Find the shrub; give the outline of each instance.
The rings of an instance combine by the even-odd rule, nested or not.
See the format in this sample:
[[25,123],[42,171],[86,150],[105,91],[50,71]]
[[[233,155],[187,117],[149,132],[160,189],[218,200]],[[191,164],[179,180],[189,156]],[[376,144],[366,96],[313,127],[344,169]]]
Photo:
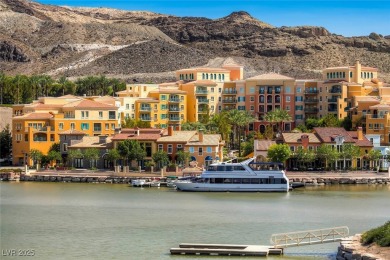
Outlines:
[[370,230],[362,234],[361,242],[366,245],[376,242],[379,246],[386,247],[390,246],[390,220],[383,225],[379,227]]

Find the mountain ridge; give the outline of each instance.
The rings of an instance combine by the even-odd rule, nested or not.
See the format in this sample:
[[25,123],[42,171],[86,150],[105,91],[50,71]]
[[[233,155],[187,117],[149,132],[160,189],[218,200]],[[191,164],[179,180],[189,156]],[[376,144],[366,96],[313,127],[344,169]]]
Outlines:
[[232,59],[245,67],[244,76],[248,77],[270,71],[276,71],[295,78],[319,78],[321,69],[334,66],[351,65],[358,59],[366,66],[377,67],[383,80],[390,81],[390,37],[374,33],[367,36],[355,37],[346,37],[329,32],[325,27],[315,26],[276,27],[258,20],[245,11],[238,11],[217,19],[211,19],[203,17],[180,17],[143,11],[129,11],[106,8],[82,8],[48,5],[22,0],[0,0],[0,70],[12,75],[20,73],[25,74],[49,73],[55,77],[63,76],[74,77],[101,74],[123,78],[130,82],[162,82],[174,79],[174,71],[181,68],[204,66],[208,64],[221,65],[227,59]]

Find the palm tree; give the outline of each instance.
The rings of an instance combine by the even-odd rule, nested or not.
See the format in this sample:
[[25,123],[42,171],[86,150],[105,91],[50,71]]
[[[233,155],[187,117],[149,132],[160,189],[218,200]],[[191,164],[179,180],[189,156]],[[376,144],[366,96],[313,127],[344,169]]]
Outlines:
[[235,110],[230,110],[228,113],[229,122],[233,127],[233,143],[237,142],[239,146],[239,156],[241,156],[240,141],[241,143],[241,131],[243,127],[248,126],[248,124],[254,121],[254,118],[248,111],[244,110],[237,110],[233,109]]
[[274,127],[275,124],[276,126],[277,132],[279,135],[282,131],[283,127],[282,127],[284,122],[287,122],[292,120],[292,119],[288,112],[284,110],[276,109],[276,110],[268,112],[264,117],[265,121],[270,122],[272,127]]

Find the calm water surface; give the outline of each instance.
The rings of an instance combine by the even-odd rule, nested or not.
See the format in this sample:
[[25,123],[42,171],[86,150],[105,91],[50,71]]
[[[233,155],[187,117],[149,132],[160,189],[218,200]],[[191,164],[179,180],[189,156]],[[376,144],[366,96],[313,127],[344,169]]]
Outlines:
[[[1,229],[0,246],[1,250],[16,249],[35,249],[35,257],[22,257],[26,259],[182,259],[223,259],[223,257],[170,256],[169,249],[185,242],[204,243],[259,244],[269,245],[270,234],[348,225],[351,234],[359,233],[382,224],[390,219],[390,186],[339,186],[307,188],[286,193],[191,193],[179,192],[166,188],[133,188],[125,185],[111,184],[36,183],[23,182],[19,183],[0,183],[0,213]],[[331,259],[335,255],[338,243],[327,244],[286,249],[284,256],[269,257],[266,259]],[[5,260],[13,257],[0,257]]]

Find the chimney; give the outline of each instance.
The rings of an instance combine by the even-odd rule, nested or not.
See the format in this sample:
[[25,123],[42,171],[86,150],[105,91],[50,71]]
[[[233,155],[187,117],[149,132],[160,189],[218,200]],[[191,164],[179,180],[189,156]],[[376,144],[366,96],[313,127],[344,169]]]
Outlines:
[[106,142],[107,138],[108,137],[104,135],[100,135],[99,138],[99,144],[107,143]]
[[362,127],[358,127],[357,130],[357,136],[358,140],[363,140],[363,132]]
[[301,140],[303,148],[306,149],[308,148],[309,142],[309,136],[305,134],[301,136]]
[[168,136],[173,136],[174,132],[173,126],[169,126],[168,129]]
[[204,136],[203,131],[203,130],[199,130],[199,142],[203,142],[203,136],[204,138],[203,134]]
[[135,133],[138,137],[140,135],[140,131],[138,127],[136,127],[135,129]]

